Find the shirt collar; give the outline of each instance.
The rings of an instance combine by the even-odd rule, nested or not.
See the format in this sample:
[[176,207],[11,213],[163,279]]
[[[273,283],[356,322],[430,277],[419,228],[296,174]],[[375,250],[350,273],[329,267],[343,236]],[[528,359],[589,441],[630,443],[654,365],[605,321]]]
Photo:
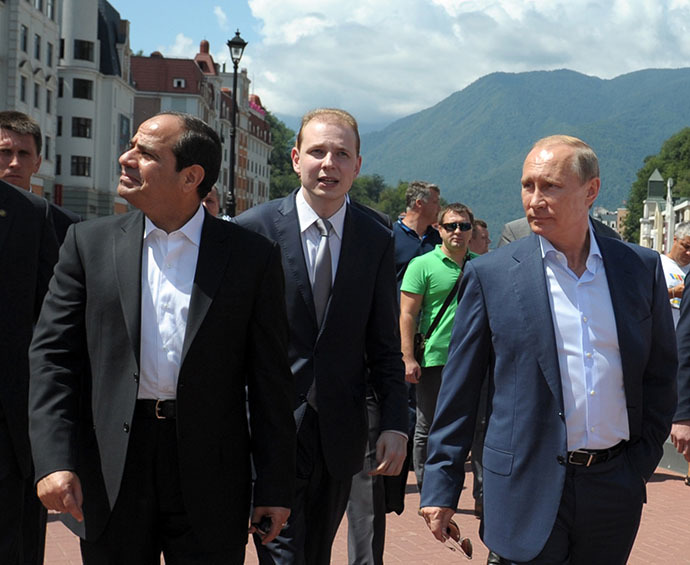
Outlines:
[[[595,274],[598,266],[603,259],[596,239],[591,221],[588,220],[589,238],[589,250],[586,262],[586,269]],[[544,259],[552,261],[556,261],[567,266],[564,257],[563,260],[557,258],[564,256],[546,239],[542,235],[538,235],[542,257]]]
[[[302,193],[302,188],[296,193],[296,208],[299,222],[300,232],[303,233],[314,224],[319,217],[317,213],[312,209],[306,201]],[[331,224],[334,234],[340,239],[342,239],[347,202],[344,200],[343,204],[331,217],[327,218]]]
[[[201,235],[204,219],[204,207],[200,204],[196,213],[180,228],[166,235],[171,235],[178,232],[184,234],[189,241],[198,247],[200,246]],[[148,239],[148,236],[155,232],[165,233],[163,229],[158,228],[146,215],[145,218],[144,240]]]

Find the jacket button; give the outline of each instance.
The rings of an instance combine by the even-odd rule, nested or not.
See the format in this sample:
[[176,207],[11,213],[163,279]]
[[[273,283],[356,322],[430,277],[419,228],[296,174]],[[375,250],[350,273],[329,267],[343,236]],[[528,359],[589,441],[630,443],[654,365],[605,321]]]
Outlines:
[[564,416],[563,412],[558,412],[558,416],[561,420],[562,418],[563,420]]
[[565,465],[566,461],[564,456],[558,455],[556,459],[557,459],[557,462],[561,465]]
[[130,429],[130,428],[129,424],[125,422],[123,425],[123,429],[125,433],[128,433]]
[[139,374],[136,372],[134,372],[133,375],[134,380],[138,383],[139,381]]

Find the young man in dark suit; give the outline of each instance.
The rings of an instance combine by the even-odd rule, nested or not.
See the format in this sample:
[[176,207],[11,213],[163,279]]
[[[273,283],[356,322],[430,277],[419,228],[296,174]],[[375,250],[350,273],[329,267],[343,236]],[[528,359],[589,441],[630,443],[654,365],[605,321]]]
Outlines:
[[297,384],[293,403],[298,430],[296,502],[287,527],[273,543],[258,548],[261,563],[329,564],[332,542],[346,507],[352,476],[362,468],[367,435],[366,398],[367,378],[371,382],[381,406],[380,436],[377,442],[378,465],[369,471],[387,476],[399,473],[406,453],[406,399],[398,331],[394,263],[394,244],[391,232],[368,214],[346,202],[346,195],[360,169],[359,140],[356,121],[350,114],[338,109],[318,109],[305,115],[292,154],[293,167],[301,179],[301,187],[290,195],[251,209],[237,218],[237,222],[279,243],[286,277],[286,298],[290,328],[289,358]]
[[[207,214],[200,203],[217,178],[222,149],[217,134],[204,122],[187,114],[163,113],[143,122],[120,161],[122,172],[117,193],[140,210],[78,224],[69,229],[32,343],[30,404],[31,434],[39,497],[48,508],[66,514],[65,521],[80,537],[84,564],[159,564],[161,551],[169,563],[243,563],[249,523],[250,501],[253,495],[252,524],[268,518],[265,541],[272,539],[287,519],[293,496],[295,426],[289,406],[294,384],[287,362],[287,327],[279,249],[264,238]],[[252,490],[250,454],[257,473]],[[248,394],[249,422],[245,404]]]

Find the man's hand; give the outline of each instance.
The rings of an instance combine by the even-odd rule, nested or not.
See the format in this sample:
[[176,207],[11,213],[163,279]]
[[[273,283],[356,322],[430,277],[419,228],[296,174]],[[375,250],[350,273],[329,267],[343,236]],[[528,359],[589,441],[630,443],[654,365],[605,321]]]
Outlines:
[[421,368],[417,361],[412,356],[412,358],[403,355],[403,359],[405,367],[405,381],[409,383],[416,384],[420,383],[421,372]]
[[37,484],[37,492],[38,496],[45,507],[50,510],[54,510],[61,513],[69,513],[79,522],[83,522],[83,514],[82,510],[83,496],[80,481],[77,475],[70,471],[56,471],[42,478]]
[[[289,508],[279,507],[273,507],[259,506],[254,508],[251,519],[251,524],[248,533],[250,534],[257,533],[261,538],[262,546],[271,541],[279,534],[281,530],[286,524],[291,511]],[[254,524],[259,524],[264,517],[269,517],[271,520],[271,526],[269,531],[263,536],[259,531]]]
[[679,452],[685,457],[686,461],[690,461],[690,420],[681,420],[672,424],[670,437],[673,444]]
[[395,476],[400,474],[405,459],[407,454],[407,441],[406,437],[398,433],[390,431],[385,431],[380,434],[376,444],[376,458],[378,465],[376,469],[369,472],[369,475],[380,475]]
[[443,543],[448,539],[447,531],[450,521],[455,513],[455,509],[444,507],[423,507],[419,511],[435,538]]

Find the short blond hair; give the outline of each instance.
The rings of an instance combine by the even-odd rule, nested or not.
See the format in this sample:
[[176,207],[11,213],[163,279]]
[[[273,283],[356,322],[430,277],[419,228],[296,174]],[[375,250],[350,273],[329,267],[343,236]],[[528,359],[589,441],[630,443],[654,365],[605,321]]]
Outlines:
[[567,135],[552,135],[541,139],[534,143],[532,149],[557,145],[566,145],[575,149],[571,165],[573,170],[583,184],[584,183],[600,176],[598,157],[590,146],[579,138]]
[[314,120],[327,123],[337,123],[346,125],[352,128],[355,135],[356,143],[356,152],[358,157],[360,150],[360,138],[358,130],[358,125],[356,120],[351,114],[344,110],[335,108],[316,108],[306,113],[302,118],[300,128],[297,135],[295,147],[299,150],[301,146],[303,131],[307,124]]

